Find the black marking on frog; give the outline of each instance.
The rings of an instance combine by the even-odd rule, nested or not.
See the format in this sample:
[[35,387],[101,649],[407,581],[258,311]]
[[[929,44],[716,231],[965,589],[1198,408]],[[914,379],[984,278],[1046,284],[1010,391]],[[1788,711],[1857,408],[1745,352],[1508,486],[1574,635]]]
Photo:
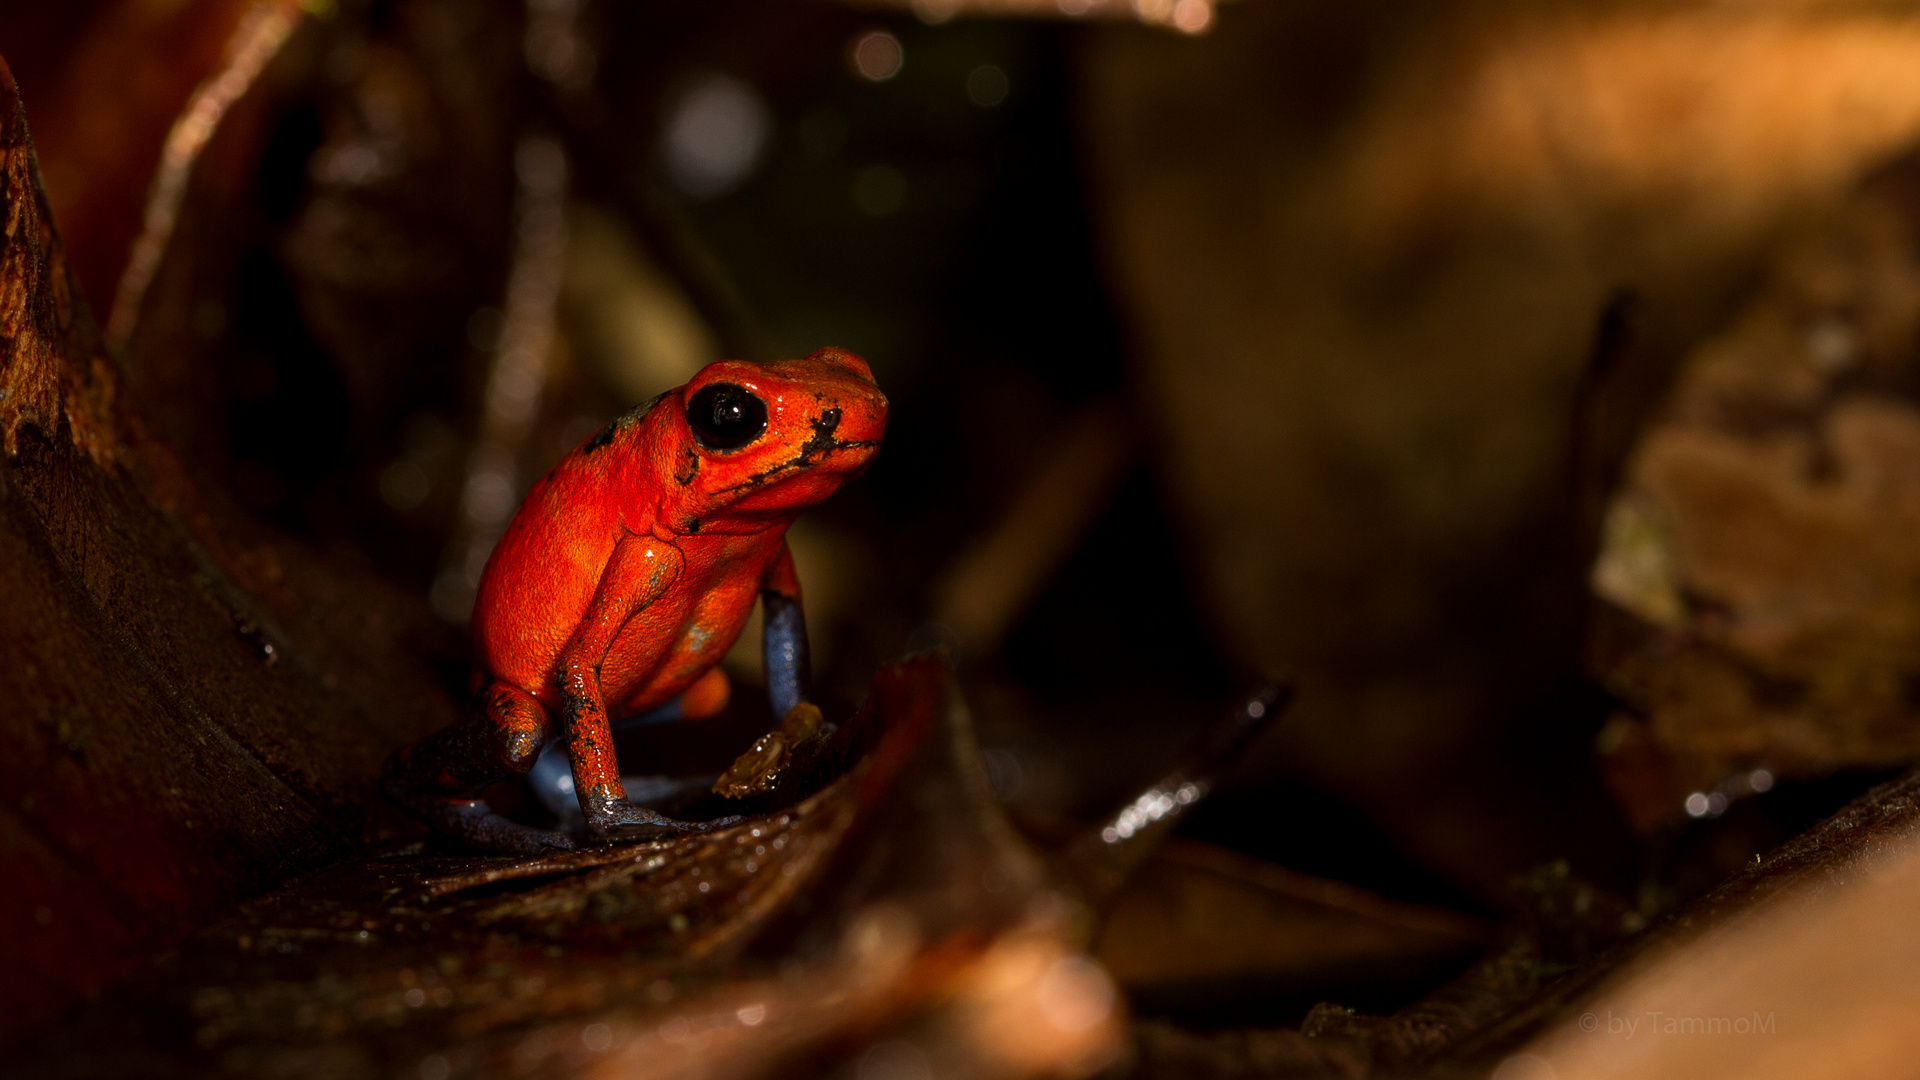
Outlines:
[[842,416],[841,409],[829,408],[809,421],[814,433],[799,447],[795,456],[749,477],[740,483],[715,493],[724,494],[763,486],[784,473],[809,468],[828,453],[837,450],[864,448],[879,445],[875,440],[850,441],[837,439],[834,435]]
[[608,446],[620,433],[636,424],[647,416],[671,391],[666,391],[624,413],[604,427],[582,446],[583,454],[590,455]]

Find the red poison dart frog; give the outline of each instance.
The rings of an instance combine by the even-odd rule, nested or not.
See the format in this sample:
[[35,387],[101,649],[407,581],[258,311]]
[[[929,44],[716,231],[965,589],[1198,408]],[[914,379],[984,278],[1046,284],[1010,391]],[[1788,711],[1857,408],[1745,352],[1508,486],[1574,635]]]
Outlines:
[[471,627],[477,654],[476,703],[467,718],[395,755],[385,775],[388,793],[439,831],[478,847],[525,852],[573,846],[567,833],[523,826],[494,813],[479,797],[482,787],[535,766],[535,788],[549,802],[569,787],[591,836],[699,830],[714,825],[680,822],[627,800],[610,736],[615,722],[697,719],[719,712],[729,696],[725,675],[716,665],[740,634],[757,598],[763,605],[766,680],[775,716],[788,717],[805,702],[809,658],[799,585],[784,533],[797,516],[863,470],[880,447],[889,407],[864,360],[830,347],[802,359],[763,365],[730,361],[709,365],[686,384],[618,418],[573,451],[529,492],[492,553],[479,586]]

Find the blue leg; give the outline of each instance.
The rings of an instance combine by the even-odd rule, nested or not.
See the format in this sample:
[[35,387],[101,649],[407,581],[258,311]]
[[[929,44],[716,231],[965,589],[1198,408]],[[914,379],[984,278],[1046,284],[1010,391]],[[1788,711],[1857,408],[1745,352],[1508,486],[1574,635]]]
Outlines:
[[[527,777],[537,798],[569,829],[582,822],[583,816],[576,796],[570,761],[565,748],[565,739],[556,732],[546,743]],[[614,732],[658,724],[675,722],[681,718],[681,701],[677,699],[645,712],[616,720],[610,725]]]
[[763,610],[764,672],[771,706],[776,718],[783,718],[797,705],[806,699],[811,674],[807,633],[801,606],[797,598],[768,589],[761,593]]

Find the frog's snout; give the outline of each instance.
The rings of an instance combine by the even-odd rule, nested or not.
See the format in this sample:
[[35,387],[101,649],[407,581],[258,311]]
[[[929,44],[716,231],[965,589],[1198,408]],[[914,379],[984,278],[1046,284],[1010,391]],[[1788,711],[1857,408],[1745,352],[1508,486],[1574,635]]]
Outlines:
[[844,349],[829,347],[818,350],[801,360],[777,362],[773,367],[785,370],[823,406],[806,418],[812,429],[808,443],[813,461],[831,451],[839,456],[869,457],[885,433],[889,403],[874,381],[870,367],[862,358]]
[[835,448],[845,450],[864,449],[869,457],[873,448],[877,447],[884,434],[887,415],[887,401],[869,383],[865,391],[852,401],[844,399],[836,406],[824,409],[814,424],[817,437],[831,439]]

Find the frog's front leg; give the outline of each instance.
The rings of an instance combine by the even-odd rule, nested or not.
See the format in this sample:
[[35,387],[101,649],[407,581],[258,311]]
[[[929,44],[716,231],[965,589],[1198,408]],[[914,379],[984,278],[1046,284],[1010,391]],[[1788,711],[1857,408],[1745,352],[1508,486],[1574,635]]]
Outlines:
[[[730,686],[721,668],[711,668],[681,695],[666,703],[641,712],[618,716],[611,720],[610,727],[615,734],[642,727],[710,718],[724,709],[730,697]],[[526,777],[536,796],[567,829],[578,831],[580,811],[568,752],[564,739],[551,739]],[[670,781],[663,776],[638,777],[627,775],[622,781],[630,799],[636,781],[655,793],[640,800],[677,797],[687,790],[707,786],[713,778]]]
[[799,582],[789,546],[783,541],[780,551],[763,576],[761,591],[763,615],[763,668],[771,706],[776,717],[784,719],[797,706],[806,701],[810,683],[810,655]]
[[627,622],[664,594],[682,572],[683,560],[677,548],[650,535],[630,535],[620,542],[608,562],[589,608],[561,653],[555,676],[560,696],[560,709],[578,802],[589,832],[599,837],[637,826],[685,832],[707,829],[721,823],[684,823],[628,802],[620,776],[600,673],[607,654]]

